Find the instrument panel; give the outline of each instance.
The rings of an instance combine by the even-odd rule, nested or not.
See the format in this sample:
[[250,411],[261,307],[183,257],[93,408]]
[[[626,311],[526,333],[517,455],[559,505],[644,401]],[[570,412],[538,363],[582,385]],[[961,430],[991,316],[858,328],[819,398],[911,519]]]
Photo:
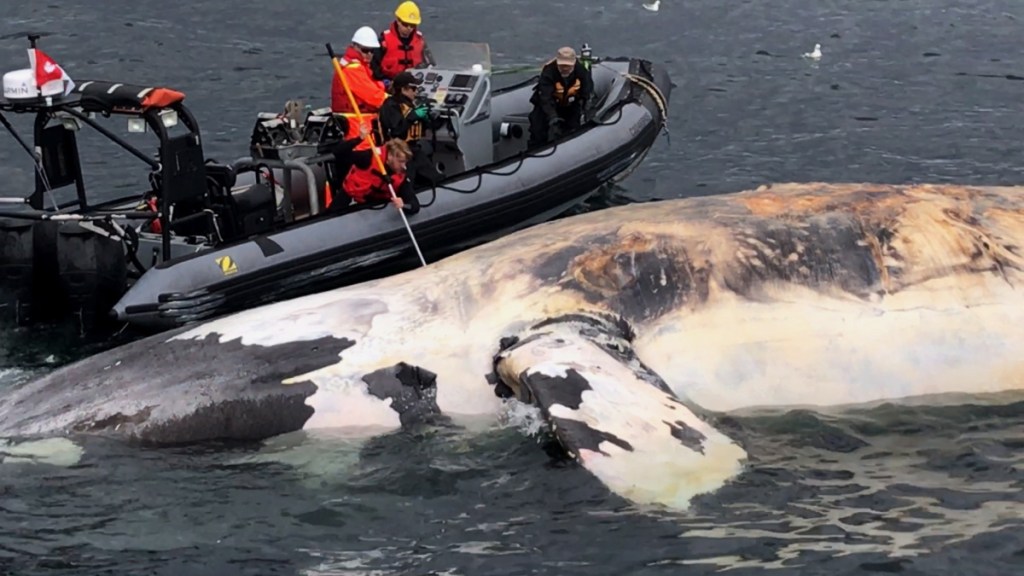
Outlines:
[[418,70],[413,72],[414,76],[423,82],[418,89],[421,97],[433,100],[438,105],[450,107],[458,107],[465,106],[478,85],[479,75],[450,71]]

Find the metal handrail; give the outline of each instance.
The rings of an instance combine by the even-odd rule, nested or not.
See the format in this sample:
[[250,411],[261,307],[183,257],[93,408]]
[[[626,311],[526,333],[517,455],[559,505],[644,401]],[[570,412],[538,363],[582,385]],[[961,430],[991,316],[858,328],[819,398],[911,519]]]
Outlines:
[[306,177],[306,185],[309,198],[310,214],[312,216],[320,213],[319,197],[316,185],[316,177],[308,163],[319,163],[333,158],[332,153],[304,158],[304,162],[293,160],[265,159],[256,159],[251,156],[242,157],[235,160],[231,167],[237,171],[243,167],[257,167],[261,165],[273,169],[280,169],[285,172],[284,185],[284,205],[286,218],[290,220],[292,216],[291,193],[291,179],[290,170],[295,169],[302,171]]

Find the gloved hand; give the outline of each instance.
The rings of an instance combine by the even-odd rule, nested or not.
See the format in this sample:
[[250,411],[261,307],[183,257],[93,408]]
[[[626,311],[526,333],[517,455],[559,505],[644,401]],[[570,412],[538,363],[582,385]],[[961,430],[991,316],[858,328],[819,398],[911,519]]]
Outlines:
[[564,122],[562,118],[555,116],[549,120],[549,136],[551,139],[555,139],[561,136],[563,132]]
[[429,107],[426,105],[420,105],[413,110],[411,114],[416,119],[421,121],[427,119],[429,115]]

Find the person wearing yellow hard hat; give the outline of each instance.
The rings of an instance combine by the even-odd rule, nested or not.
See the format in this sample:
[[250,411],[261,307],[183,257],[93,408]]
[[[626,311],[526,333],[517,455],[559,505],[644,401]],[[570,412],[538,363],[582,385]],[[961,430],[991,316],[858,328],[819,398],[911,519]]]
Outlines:
[[415,2],[408,0],[401,3],[395,11],[395,19],[387,30],[383,31],[380,35],[381,48],[377,51],[371,64],[376,77],[381,80],[391,81],[402,71],[434,62],[419,27],[422,21],[420,10]]

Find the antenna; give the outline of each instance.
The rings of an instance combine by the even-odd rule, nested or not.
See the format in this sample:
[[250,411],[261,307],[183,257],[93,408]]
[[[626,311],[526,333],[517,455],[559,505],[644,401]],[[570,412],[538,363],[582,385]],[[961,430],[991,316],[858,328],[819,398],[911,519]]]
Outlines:
[[27,33],[27,37],[30,43],[30,48],[37,48],[36,44],[42,35],[34,33]]

